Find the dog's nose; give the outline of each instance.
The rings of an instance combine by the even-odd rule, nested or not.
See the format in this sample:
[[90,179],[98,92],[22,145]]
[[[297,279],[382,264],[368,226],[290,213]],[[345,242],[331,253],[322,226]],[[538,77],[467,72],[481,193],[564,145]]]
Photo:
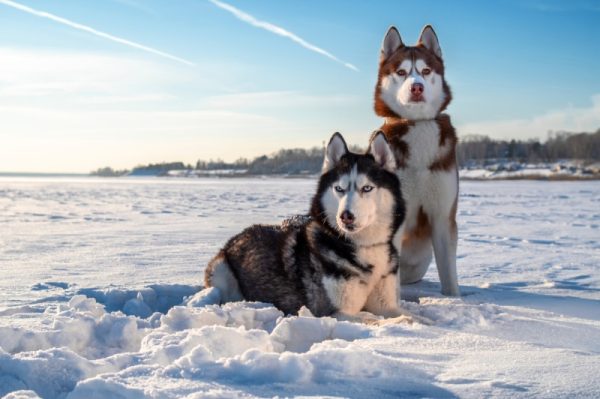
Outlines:
[[421,96],[423,93],[424,89],[424,85],[421,83],[413,83],[411,86],[411,94],[414,96]]
[[344,224],[348,225],[354,223],[355,219],[355,216],[350,211],[346,210],[342,212],[341,216],[341,220]]

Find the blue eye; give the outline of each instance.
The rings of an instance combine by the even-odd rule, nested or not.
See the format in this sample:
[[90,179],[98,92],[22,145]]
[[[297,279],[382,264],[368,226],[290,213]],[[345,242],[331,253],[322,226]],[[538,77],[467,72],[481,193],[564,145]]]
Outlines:
[[336,192],[341,193],[343,193],[345,191],[341,186],[337,185],[334,188]]
[[366,186],[363,186],[361,190],[363,193],[367,193],[372,191],[374,187],[369,185],[364,185]]

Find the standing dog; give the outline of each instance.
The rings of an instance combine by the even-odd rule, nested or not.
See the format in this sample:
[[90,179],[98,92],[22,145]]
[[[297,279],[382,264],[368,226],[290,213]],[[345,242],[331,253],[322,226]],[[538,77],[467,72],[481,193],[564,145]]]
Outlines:
[[404,233],[395,239],[395,245],[400,254],[400,282],[405,283],[417,282],[425,275],[432,258],[432,246],[444,295],[460,296],[456,270],[457,231],[456,218],[458,191],[458,174],[456,160],[457,137],[448,115],[441,113],[451,101],[451,92],[444,78],[444,65],[438,39],[432,27],[428,25],[422,30],[418,43],[414,46],[405,46],[395,26],[389,29],[384,39],[382,47],[374,103],[375,112],[386,119],[381,128],[394,152],[398,168],[396,173],[400,179],[406,204],[406,220]]
[[205,275],[205,285],[219,288],[222,302],[241,300],[269,302],[288,314],[294,314],[304,305],[316,316],[332,315],[340,319],[361,320],[357,314],[363,310],[386,317],[403,315],[397,304],[397,253],[392,241],[394,234],[401,229],[405,212],[393,153],[382,133],[375,135],[365,156],[349,152],[343,137],[337,133],[329,141],[316,195],[313,197],[309,220],[297,226],[286,227],[255,225],[234,236],[208,264]]

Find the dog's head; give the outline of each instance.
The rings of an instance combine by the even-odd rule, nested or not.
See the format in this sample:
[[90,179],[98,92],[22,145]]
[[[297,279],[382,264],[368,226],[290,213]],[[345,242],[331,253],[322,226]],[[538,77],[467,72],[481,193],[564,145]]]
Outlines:
[[415,46],[405,46],[397,29],[393,26],[389,28],[382,45],[378,77],[375,93],[375,112],[379,115],[385,117],[398,117],[410,120],[434,119],[447,106],[451,99],[451,92],[444,79],[444,65],[440,46],[436,35],[432,27],[428,25],[423,28],[419,40]]
[[311,213],[313,217],[348,237],[357,238],[363,233],[376,240],[378,236],[386,237],[393,233],[403,221],[404,213],[404,205],[400,191],[400,183],[395,173],[396,167],[394,156],[383,133],[377,134],[372,141],[369,149],[366,154],[358,154],[350,152],[342,136],[337,133],[332,136],[327,148],[317,194],[314,199]]

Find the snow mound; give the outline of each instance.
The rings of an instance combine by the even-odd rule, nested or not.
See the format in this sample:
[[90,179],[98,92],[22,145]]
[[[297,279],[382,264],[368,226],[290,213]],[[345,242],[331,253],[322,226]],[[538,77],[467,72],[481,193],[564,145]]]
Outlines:
[[88,288],[79,290],[78,293],[94,299],[99,303],[104,305],[107,311],[121,311],[126,314],[145,318],[150,316],[155,312],[159,312],[164,313],[174,306],[182,303],[184,299],[197,293],[201,288],[197,286],[179,285],[150,285],[150,286],[138,289],[109,288],[101,289]]
[[[53,311],[46,313],[42,329],[35,330],[18,327],[0,327],[0,394],[12,397],[75,398],[116,397],[128,398],[161,397],[166,393],[189,394],[183,382],[192,381],[199,384],[252,385],[260,387],[264,384],[314,384],[326,378],[338,378],[343,375],[370,378],[395,375],[396,371],[383,372],[379,367],[366,373],[368,362],[380,362],[379,356],[366,349],[357,352],[348,346],[351,341],[370,339],[374,329],[364,325],[338,321],[332,318],[315,318],[306,311],[304,316],[285,317],[279,310],[268,304],[247,302],[228,303],[222,306],[211,304],[199,305],[203,298],[215,298],[215,292],[208,289],[184,300],[185,305],[172,306],[165,314],[141,312],[138,304],[134,315],[125,313],[134,301],[144,304],[159,304],[159,297],[146,294],[169,291],[166,287],[138,290],[141,294],[133,298],[133,291],[114,289],[86,292],[103,300],[104,305],[92,297],[76,295]],[[141,385],[135,383],[141,378],[152,383]],[[166,380],[175,385],[170,388],[159,382]],[[178,290],[183,295],[190,290]]]
[[[465,348],[483,346],[492,351],[485,356],[502,360],[504,367],[512,367],[504,357],[505,351],[518,349],[525,356],[532,356],[536,347],[522,341],[520,335],[540,327],[547,330],[579,326],[582,332],[575,352],[565,349],[562,330],[557,337],[538,340],[537,345],[549,346],[559,344],[563,346],[547,353],[537,354],[536,368],[557,356],[577,359],[578,364],[591,365],[593,358],[588,355],[600,349],[596,340],[591,338],[599,326],[582,325],[573,319],[544,326],[542,320],[531,320],[526,312],[483,302],[478,295],[464,298],[422,297],[419,303],[403,301],[403,306],[415,314],[432,320],[433,326],[417,324],[395,324],[377,327],[337,320],[329,317],[315,318],[307,310],[299,316],[285,316],[270,304],[251,302],[236,302],[219,306],[213,303],[220,296],[212,288],[182,299],[182,304],[173,306],[165,313],[127,315],[124,311],[134,299],[146,304],[143,294],[134,298],[131,292],[113,288],[103,291],[104,305],[94,298],[76,295],[53,311],[46,312],[42,329],[0,327],[0,395],[16,398],[133,398],[246,396],[251,397],[276,396],[285,388],[302,395],[336,395],[341,392],[350,397],[393,397],[402,396],[451,397],[470,385],[484,383],[478,380],[462,381],[450,368],[442,373],[442,364],[450,357],[468,359],[466,367],[473,367],[474,374],[480,357],[473,357]],[[501,380],[478,387],[478,391],[491,395],[529,391],[522,382]],[[506,324],[518,318],[520,331],[510,332]],[[168,287],[154,288],[152,292],[168,292]],[[581,393],[585,393],[587,385],[582,385]],[[180,294],[189,292],[176,288]]]

